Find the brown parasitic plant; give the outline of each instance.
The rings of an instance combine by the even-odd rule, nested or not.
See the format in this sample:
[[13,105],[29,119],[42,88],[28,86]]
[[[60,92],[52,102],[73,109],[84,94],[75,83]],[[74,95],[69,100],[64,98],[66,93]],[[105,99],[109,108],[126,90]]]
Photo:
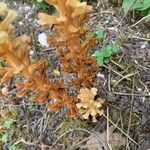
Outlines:
[[91,39],[87,41],[84,40],[85,35],[89,32],[88,28],[83,26],[83,25],[87,19],[89,19],[91,11],[92,11],[92,7],[88,5],[87,4],[86,2],[82,2],[82,3],[77,0],[45,0],[48,4],[52,5],[55,7],[59,14],[58,16],[50,16],[44,13],[39,13],[40,23],[40,24],[44,26],[53,25],[54,36],[50,37],[49,36],[47,40],[49,44],[54,44],[58,46],[56,51],[59,56],[61,61],[61,65],[65,72],[70,73],[75,73],[77,77],[76,78],[72,84],[76,87],[92,87],[96,80],[96,74],[98,70],[98,66],[95,59],[89,54],[89,50],[96,44],[96,38],[94,37]]
[[22,97],[26,95],[27,93],[32,91],[36,94],[36,98],[33,101],[42,104],[47,104],[49,109],[53,110],[57,112],[63,107],[67,107],[69,110],[69,115],[73,117],[76,116],[77,110],[75,104],[76,100],[77,99],[73,97],[68,95],[66,90],[62,82],[63,81],[55,81],[57,82],[52,84],[46,74],[47,63],[46,61],[42,59],[35,63],[32,63],[29,58],[29,51],[30,47],[29,45],[31,41],[30,37],[29,37],[25,35],[18,37],[13,37],[11,33],[12,27],[11,23],[14,21],[17,16],[17,13],[7,8],[7,5],[3,3],[0,3],[0,15],[4,17],[4,18],[0,23],[0,58],[6,61],[7,66],[5,67],[0,67],[1,83],[6,83],[12,79],[15,75],[21,75],[25,78],[24,82],[17,83],[16,85],[19,91],[18,96],[18,97]]
[[46,70],[48,65],[46,60],[42,59],[35,62],[31,62],[29,55],[30,48],[31,38],[25,35],[17,37],[13,36],[12,31],[13,27],[12,22],[16,20],[17,14],[16,12],[8,8],[6,4],[0,2],[0,16],[5,19],[0,20],[0,58],[6,61],[6,67],[0,67],[0,78],[1,83],[8,83],[14,76],[19,75],[23,76],[26,79],[15,84],[18,89],[17,97],[24,97],[27,93],[32,92],[35,94],[34,102],[41,104],[46,104],[50,110],[57,112],[62,108],[65,107],[68,109],[68,114],[70,117],[74,117],[78,115],[78,111],[84,119],[88,119],[89,115],[93,116],[93,121],[96,121],[96,116],[97,114],[101,115],[102,111],[97,108],[101,108],[102,100],[98,101],[93,100],[96,93],[91,93],[94,91],[87,89],[92,87],[96,80],[96,74],[98,70],[98,66],[95,59],[89,54],[89,50],[96,44],[96,38],[94,37],[87,41],[83,39],[89,31],[89,29],[83,26],[85,22],[90,16],[91,10],[92,12],[92,7],[87,5],[86,2],[82,2],[82,3],[77,0],[46,0],[47,3],[52,4],[56,8],[59,13],[59,16],[50,16],[43,13],[39,13],[40,23],[44,26],[53,25],[54,36],[47,39],[49,44],[57,45],[57,53],[59,56],[61,61],[61,65],[65,72],[77,74],[72,84],[75,87],[77,92],[80,87],[80,93],[78,97],[72,96],[68,93],[69,84],[67,88],[62,81],[64,80],[58,80],[54,83],[51,82],[46,73]]

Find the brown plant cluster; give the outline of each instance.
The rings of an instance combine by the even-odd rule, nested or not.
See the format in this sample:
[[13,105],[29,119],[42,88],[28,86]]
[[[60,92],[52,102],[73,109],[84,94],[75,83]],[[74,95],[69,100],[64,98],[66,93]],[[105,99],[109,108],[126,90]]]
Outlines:
[[[0,15],[4,17],[4,18],[5,19],[0,22],[0,58],[6,61],[7,66],[5,67],[0,67],[1,84],[2,83],[6,83],[11,80],[14,76],[19,74],[23,76],[26,80],[24,82],[18,83],[16,85],[19,91],[18,96],[21,97],[25,96],[28,92],[33,91],[36,95],[36,99],[35,97],[34,101],[40,104],[47,104],[49,109],[53,110],[57,112],[58,111],[63,107],[67,107],[69,110],[69,115],[73,117],[75,116],[77,112],[75,104],[76,100],[75,98],[68,95],[66,90],[61,81],[57,81],[56,83],[52,84],[49,80],[46,74],[47,63],[46,61],[42,59],[35,63],[31,63],[28,56],[30,47],[29,44],[31,41],[30,37],[29,37],[25,35],[18,37],[12,37],[11,33],[12,27],[11,23],[15,20],[17,16],[16,12],[9,9],[8,9],[6,4],[2,3],[0,3]],[[48,101],[53,98],[53,101]]]
[[89,51],[96,43],[96,39],[95,37],[90,40],[86,41],[84,39],[85,35],[89,32],[88,28],[84,27],[83,26],[83,25],[88,18],[92,10],[92,7],[86,4],[86,2],[82,2],[82,3],[77,0],[45,0],[48,4],[52,5],[55,7],[59,14],[58,16],[50,16],[46,14],[42,13],[39,13],[40,23],[40,24],[44,26],[53,25],[53,29],[54,33],[53,37],[49,37],[47,40],[49,44],[55,44],[59,47],[57,49],[57,53],[59,56],[61,61],[61,65],[65,72],[70,73],[75,73],[78,77],[73,81],[73,85],[76,87],[90,87],[95,83],[96,79],[96,75],[98,68],[95,58],[89,55]]
[[19,92],[17,94],[18,97],[24,97],[28,92],[33,92],[35,98],[33,101],[40,104],[46,104],[50,110],[57,112],[62,108],[66,107],[68,110],[68,114],[70,117],[74,117],[78,115],[78,108],[80,113],[84,119],[88,119],[90,115],[93,117],[93,121],[96,121],[97,114],[101,115],[102,111],[97,108],[101,108],[102,100],[98,101],[93,100],[97,92],[93,87],[90,91],[88,88],[91,88],[95,81],[98,68],[96,61],[93,57],[89,55],[89,49],[95,45],[96,39],[94,38],[88,41],[84,41],[84,35],[90,31],[86,28],[82,27],[84,22],[89,18],[89,14],[92,10],[91,6],[87,6],[86,2],[82,2],[82,3],[77,0],[46,0],[47,3],[54,5],[58,12],[60,13],[59,16],[50,16],[46,14],[42,13],[39,14],[40,19],[40,23],[45,26],[50,25],[48,24],[54,25],[54,38],[48,38],[48,43],[58,45],[57,52],[60,58],[62,67],[66,73],[74,73],[77,75],[76,80],[73,81],[73,86],[81,88],[80,93],[77,98],[68,94],[68,90],[69,86],[66,88],[62,80],[59,80],[54,83],[51,82],[46,73],[46,70],[48,65],[46,60],[42,59],[35,62],[31,62],[29,55],[30,46],[31,38],[26,35],[14,37],[12,33],[14,28],[12,24],[15,20],[18,14],[14,11],[9,9],[5,3],[0,3],[0,14],[4,19],[0,19],[0,59],[4,60],[8,64],[4,67],[0,66],[0,80],[1,84],[5,84],[9,82],[14,76],[19,75],[23,76],[25,79],[24,81],[16,83]]

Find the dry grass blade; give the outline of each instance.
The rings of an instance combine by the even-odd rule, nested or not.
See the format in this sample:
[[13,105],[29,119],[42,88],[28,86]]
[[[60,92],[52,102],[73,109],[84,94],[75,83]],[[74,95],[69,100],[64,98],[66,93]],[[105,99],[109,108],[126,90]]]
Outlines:
[[111,120],[108,118],[107,117],[105,114],[101,114],[107,119],[108,119],[108,121],[112,124],[123,134],[134,143],[137,145],[138,145],[136,141],[135,141],[122,130]]
[[120,79],[120,80],[117,81],[113,87],[114,88],[123,80],[132,76],[136,75],[138,73],[136,72],[134,73],[128,74]]

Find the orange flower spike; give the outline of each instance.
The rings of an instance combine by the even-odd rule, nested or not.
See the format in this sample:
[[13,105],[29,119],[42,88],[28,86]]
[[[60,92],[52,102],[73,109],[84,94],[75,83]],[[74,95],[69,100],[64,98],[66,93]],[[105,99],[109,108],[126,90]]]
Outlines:
[[[12,25],[11,24],[15,17],[14,16],[8,20],[9,16],[9,12],[14,12],[10,10],[9,10],[5,4],[1,4],[2,8],[0,6],[0,15],[4,15],[4,20],[0,22],[0,57],[4,59],[6,62],[7,66],[4,68],[0,68],[1,72],[0,72],[2,76],[1,83],[5,83],[11,80],[11,78],[17,74],[21,75],[25,77],[25,81],[17,84],[16,85],[20,92],[17,94],[20,98],[21,97],[25,96],[28,92],[34,92],[36,96],[35,102],[42,104],[49,104],[48,102],[51,98],[55,100],[53,104],[53,110],[56,110],[58,107],[58,110],[63,107],[67,107],[69,111],[69,112],[73,112],[69,115],[75,114],[76,115],[77,114],[75,102],[72,102],[73,99],[69,96],[68,96],[64,86],[62,82],[53,84],[50,81],[46,74],[47,63],[45,60],[41,60],[35,63],[31,63],[29,57],[29,51],[30,47],[29,45],[31,41],[29,37],[24,35],[16,38],[11,36],[11,33],[10,35]],[[65,95],[65,100],[63,99],[63,95]]]
[[[73,82],[75,87],[83,86],[84,87],[89,87],[93,85],[96,80],[96,75],[98,68],[96,61],[93,57],[89,55],[89,51],[96,43],[96,39],[95,37],[88,41],[84,41],[82,40],[84,36],[88,33],[88,29],[84,28],[82,25],[89,17],[89,15],[92,11],[92,7],[86,4],[88,3],[84,2],[81,2],[77,0],[45,0],[47,3],[52,4],[56,8],[60,15],[56,17],[52,16],[51,15],[48,21],[48,15],[39,13],[40,20],[46,25],[50,24],[55,26],[53,28],[55,35],[54,33],[54,37],[48,37],[47,41],[48,41],[49,44],[53,44],[58,45],[58,47],[56,51],[57,52],[59,56],[61,61],[61,65],[65,72],[72,73],[76,73],[77,77],[76,81]],[[87,64],[86,62],[91,62]],[[47,16],[47,19],[43,19],[46,18]],[[93,72],[93,74],[90,73]],[[86,75],[83,74],[86,73]]]

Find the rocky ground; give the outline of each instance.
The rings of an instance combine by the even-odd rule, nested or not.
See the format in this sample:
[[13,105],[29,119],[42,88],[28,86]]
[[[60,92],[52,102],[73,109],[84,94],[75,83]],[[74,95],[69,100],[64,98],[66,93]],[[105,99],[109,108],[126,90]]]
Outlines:
[[[16,97],[16,88],[13,81],[8,85],[9,89],[9,95],[15,100],[16,104],[11,104],[3,98],[0,99],[0,108],[1,113],[0,126],[4,121],[4,114],[9,111],[9,118],[13,119],[13,125],[2,133],[4,134],[8,134],[9,138],[4,142],[0,141],[1,150],[50,150],[83,149],[96,150],[97,146],[101,150],[118,149],[125,150],[148,150],[150,146],[150,94],[150,33],[149,22],[145,21],[136,24],[137,19],[124,14],[120,7],[114,7],[108,3],[97,1],[89,1],[90,4],[94,6],[94,11],[87,25],[93,30],[102,29],[105,33],[105,38],[103,42],[98,44],[95,49],[101,50],[102,47],[110,43],[120,45],[120,52],[115,56],[113,58],[108,65],[104,67],[100,67],[97,77],[98,96],[105,100],[104,109],[106,116],[104,117],[99,117],[97,123],[92,123],[89,121],[78,119],[73,120],[65,117],[65,113],[63,110],[57,114],[47,110],[45,106],[36,105],[32,103],[29,95],[22,99],[21,100]],[[59,59],[53,46],[42,45],[39,39],[39,35],[45,35],[50,31],[45,31],[38,23],[38,11],[31,1],[25,0],[0,0],[7,3],[10,7],[18,12],[19,16],[15,24],[16,28],[15,34],[18,35],[27,34],[33,38],[32,47],[30,53],[31,59],[36,60],[42,57],[46,58],[49,63],[49,67],[46,73],[55,80],[54,69],[60,69]],[[53,8],[49,7],[39,11],[46,11],[53,12]]]

